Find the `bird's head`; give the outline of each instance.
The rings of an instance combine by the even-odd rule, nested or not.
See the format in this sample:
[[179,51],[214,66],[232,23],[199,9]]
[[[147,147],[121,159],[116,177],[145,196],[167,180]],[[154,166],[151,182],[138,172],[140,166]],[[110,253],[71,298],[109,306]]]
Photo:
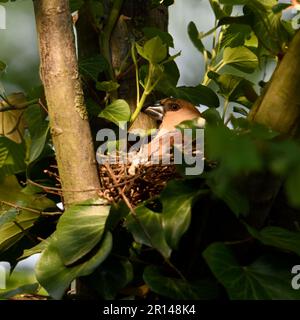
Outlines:
[[160,100],[153,105],[145,107],[142,111],[156,120],[161,122],[160,129],[162,128],[169,131],[175,130],[175,127],[180,123],[187,120],[192,120],[201,116],[201,114],[195,106],[189,102],[181,99],[171,98],[168,98]]

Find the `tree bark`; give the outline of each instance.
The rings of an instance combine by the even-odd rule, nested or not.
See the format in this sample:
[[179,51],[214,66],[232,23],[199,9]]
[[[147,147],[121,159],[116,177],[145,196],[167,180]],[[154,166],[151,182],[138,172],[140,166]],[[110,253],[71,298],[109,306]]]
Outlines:
[[299,72],[300,68],[300,61],[299,57],[300,49],[300,32],[298,31],[290,44],[287,52],[275,71],[262,99],[259,100],[252,110],[249,116],[250,120],[263,124],[279,132],[289,136],[299,136],[300,104],[300,76]]
[[[299,138],[300,128],[300,76],[299,72],[300,68],[300,61],[299,57],[300,51],[300,32],[297,32],[290,44],[287,52],[283,59],[277,67],[263,94],[258,100],[249,114],[249,120],[262,124],[276,131],[280,132],[282,136],[289,137]],[[262,227],[269,215],[273,205],[282,185],[282,179],[275,177],[269,173],[262,175],[258,174],[248,177],[246,189],[250,200],[250,210],[251,214],[248,218],[248,222],[257,227]]]
[[94,150],[82,88],[79,76],[74,37],[68,0],[34,0],[34,6],[39,43],[41,66],[41,77],[44,85],[49,114],[51,131],[62,187],[65,205],[96,197],[100,186],[98,176]]

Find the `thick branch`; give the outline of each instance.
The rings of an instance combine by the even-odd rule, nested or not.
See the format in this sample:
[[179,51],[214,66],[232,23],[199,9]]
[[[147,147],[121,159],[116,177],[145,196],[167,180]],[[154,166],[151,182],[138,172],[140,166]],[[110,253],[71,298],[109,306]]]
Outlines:
[[299,136],[300,104],[300,61],[299,57],[300,49],[300,32],[298,32],[292,41],[286,54],[274,73],[263,97],[256,105],[251,112],[249,118],[254,121],[265,125],[286,135]]
[[41,65],[41,75],[45,89],[45,93],[49,111],[51,131],[57,159],[59,172],[62,184],[65,203],[67,204],[92,198],[97,196],[97,190],[100,186],[97,171],[94,149],[83,96],[82,88],[79,76],[71,18],[68,0],[35,0],[34,5],[39,42]]

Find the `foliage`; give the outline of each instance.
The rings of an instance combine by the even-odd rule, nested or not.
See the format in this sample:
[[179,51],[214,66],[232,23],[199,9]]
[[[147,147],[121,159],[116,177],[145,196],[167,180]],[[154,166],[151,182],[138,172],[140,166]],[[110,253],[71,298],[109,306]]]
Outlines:
[[[190,22],[187,32],[192,42],[202,56],[206,67],[203,82],[194,87],[177,85],[180,74],[175,61],[178,54],[170,56],[167,50],[175,45],[170,34],[146,25],[129,44],[130,49],[120,71],[114,69],[103,52],[79,60],[79,68],[86,92],[92,129],[94,123],[104,118],[108,126],[134,122],[144,105],[154,97],[171,96],[185,99],[196,105],[203,104],[208,108],[202,115],[205,120],[205,171],[200,175],[169,181],[160,196],[141,203],[135,208],[128,207],[125,202],[109,205],[103,200],[94,199],[68,207],[62,216],[56,205],[61,201],[57,188],[57,175],[53,143],[51,138],[43,90],[36,88],[35,92],[27,93],[25,103],[13,105],[4,95],[0,108],[9,107],[13,111],[18,105],[23,111],[17,115],[24,121],[24,128],[17,142],[6,132],[1,132],[0,143],[0,258],[15,265],[18,261],[37,253],[42,254],[35,269],[36,279],[31,283],[21,283],[16,289],[0,292],[0,297],[7,298],[21,292],[38,292],[40,284],[53,299],[63,299],[72,281],[80,277],[102,299],[140,298],[201,299],[300,299],[300,292],[292,289],[290,271],[299,256],[300,233],[299,229],[300,217],[300,146],[297,140],[282,137],[271,129],[249,121],[246,116],[258,97],[257,85],[249,74],[256,73],[262,76],[264,62],[280,60],[293,34],[290,23],[281,21],[282,7],[274,0],[209,0],[215,16],[215,28],[200,33],[195,22]],[[261,181],[256,176],[273,175],[281,184],[276,197],[271,202],[268,216],[262,225],[252,220],[253,208],[253,189],[258,188]],[[123,75],[133,69],[136,79],[137,109],[131,114],[129,102],[118,97]],[[108,18],[102,1],[88,1],[93,7],[94,26],[104,44],[103,29]],[[169,6],[173,1],[150,1],[146,4],[152,8],[162,5]],[[80,9],[84,1],[70,1],[72,11]],[[197,122],[188,122],[187,126],[195,132],[199,127]],[[209,36],[213,46],[206,48],[202,40]],[[237,17],[232,9],[241,5],[243,9]],[[0,61],[0,73],[6,69],[5,63]],[[282,212],[291,214],[282,220]],[[217,109],[224,100],[221,113]]]

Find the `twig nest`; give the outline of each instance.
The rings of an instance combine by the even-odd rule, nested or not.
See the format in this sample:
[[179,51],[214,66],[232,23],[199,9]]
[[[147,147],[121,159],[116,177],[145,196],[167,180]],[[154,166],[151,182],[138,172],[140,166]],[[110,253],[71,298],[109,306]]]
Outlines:
[[145,163],[134,164],[134,174],[132,174],[132,162],[127,162],[127,163],[120,161],[110,162],[111,158],[108,157],[107,161],[102,161],[102,165],[99,165],[99,169],[101,188],[100,195],[110,202],[118,202],[126,197],[130,202],[132,206],[136,206],[141,202],[159,195],[169,180],[179,177],[174,164],[167,164],[167,165],[159,163],[153,164],[149,162]]

